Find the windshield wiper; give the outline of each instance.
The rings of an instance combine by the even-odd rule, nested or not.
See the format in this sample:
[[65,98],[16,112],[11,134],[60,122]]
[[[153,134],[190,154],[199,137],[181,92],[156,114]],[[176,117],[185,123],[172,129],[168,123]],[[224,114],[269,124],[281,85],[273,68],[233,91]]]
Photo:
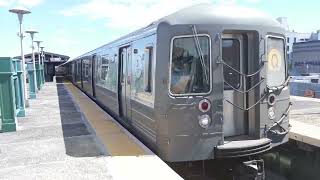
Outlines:
[[206,81],[210,81],[209,80],[205,64],[202,50],[200,44],[197,31],[196,28],[196,26],[194,25],[192,25],[193,36],[195,41],[196,47],[200,57],[200,61],[203,69],[204,71]]

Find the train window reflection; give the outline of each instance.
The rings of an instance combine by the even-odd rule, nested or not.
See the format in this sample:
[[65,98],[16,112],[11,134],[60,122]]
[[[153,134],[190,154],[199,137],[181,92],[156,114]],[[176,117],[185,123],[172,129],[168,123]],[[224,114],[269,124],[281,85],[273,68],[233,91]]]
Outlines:
[[151,46],[145,48],[145,63],[144,68],[145,66],[144,75],[144,80],[145,92],[151,92],[152,90],[151,86],[152,82],[152,69],[153,53],[153,47]]
[[207,93],[210,91],[210,57],[209,50],[210,52],[209,41],[209,37],[205,36],[198,36],[198,39],[192,36],[190,37],[175,38],[173,41],[172,48],[171,73],[171,77],[170,90],[172,94],[184,94]]
[[100,79],[104,81],[105,81],[107,76],[108,70],[108,59],[107,61],[106,57],[102,57],[100,69]]
[[285,47],[284,39],[275,37],[269,37],[267,41],[267,85],[271,87],[280,86],[285,82],[286,74],[285,49],[284,51]]

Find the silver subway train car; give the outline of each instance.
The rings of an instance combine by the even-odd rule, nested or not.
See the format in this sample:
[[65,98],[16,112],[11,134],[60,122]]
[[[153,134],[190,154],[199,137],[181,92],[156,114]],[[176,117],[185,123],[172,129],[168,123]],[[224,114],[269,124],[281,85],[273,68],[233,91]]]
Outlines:
[[243,157],[251,156],[265,152],[288,141],[289,122],[288,113],[291,107],[288,84],[289,78],[287,71],[285,31],[278,22],[264,15],[249,9],[229,7],[214,7],[210,5],[197,5],[179,11],[110,43],[89,52],[62,65],[65,70],[65,76],[113,116],[163,159],[171,162]]

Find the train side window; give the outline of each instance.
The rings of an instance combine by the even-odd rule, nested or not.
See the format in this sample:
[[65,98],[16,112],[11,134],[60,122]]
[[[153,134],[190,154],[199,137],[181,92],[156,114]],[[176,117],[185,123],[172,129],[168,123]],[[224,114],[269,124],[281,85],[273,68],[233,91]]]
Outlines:
[[145,92],[152,92],[152,71],[153,53],[153,47],[151,46],[149,46],[145,48],[144,65],[144,88]]
[[108,61],[109,60],[105,57],[103,57],[101,58],[100,73],[100,79],[103,81],[105,81],[107,77],[109,68]]
[[88,78],[89,76],[89,64],[88,60],[84,60],[83,62],[84,68],[84,72],[85,74],[84,73],[85,78]]
[[194,36],[178,37],[173,39],[171,47],[171,51],[170,80],[170,92],[174,95],[181,95],[200,94],[209,93],[211,88],[210,65],[210,41],[208,35],[199,35],[196,39]]

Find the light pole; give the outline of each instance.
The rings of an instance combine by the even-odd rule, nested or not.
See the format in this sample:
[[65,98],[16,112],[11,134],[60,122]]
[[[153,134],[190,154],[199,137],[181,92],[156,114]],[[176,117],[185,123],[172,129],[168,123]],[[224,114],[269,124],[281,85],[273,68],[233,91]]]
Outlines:
[[37,31],[33,30],[27,30],[29,31],[25,31],[25,32],[30,34],[31,40],[32,56],[33,65],[34,75],[33,74],[34,80],[34,84],[36,88],[37,86],[37,77],[35,71],[36,70],[35,63],[34,48],[34,43],[33,38],[34,40],[34,34],[38,33]]
[[25,93],[22,93],[24,101],[23,103],[23,107],[29,107],[29,102],[27,96],[27,85],[26,81],[27,81],[26,77],[25,68],[25,60],[23,50],[23,36],[24,38],[22,31],[22,27],[23,15],[31,13],[28,9],[24,8],[12,8],[14,9],[10,9],[9,12],[14,13],[18,15],[19,25],[19,32],[18,36],[20,37],[20,44],[21,54],[22,66],[23,86],[23,92]]
[[41,54],[42,58],[41,57],[42,61],[42,78],[43,76],[42,81],[44,82],[42,82],[44,85],[45,81],[45,77],[44,68],[45,70],[44,63],[45,57],[44,50],[44,46],[39,47],[41,48],[41,52],[42,56]]
[[33,42],[37,43],[38,51],[38,61],[37,66],[38,68],[37,73],[37,77],[38,89],[40,90],[42,86],[42,81],[43,83],[42,78],[41,63],[40,47],[40,43],[43,42],[38,40]]

